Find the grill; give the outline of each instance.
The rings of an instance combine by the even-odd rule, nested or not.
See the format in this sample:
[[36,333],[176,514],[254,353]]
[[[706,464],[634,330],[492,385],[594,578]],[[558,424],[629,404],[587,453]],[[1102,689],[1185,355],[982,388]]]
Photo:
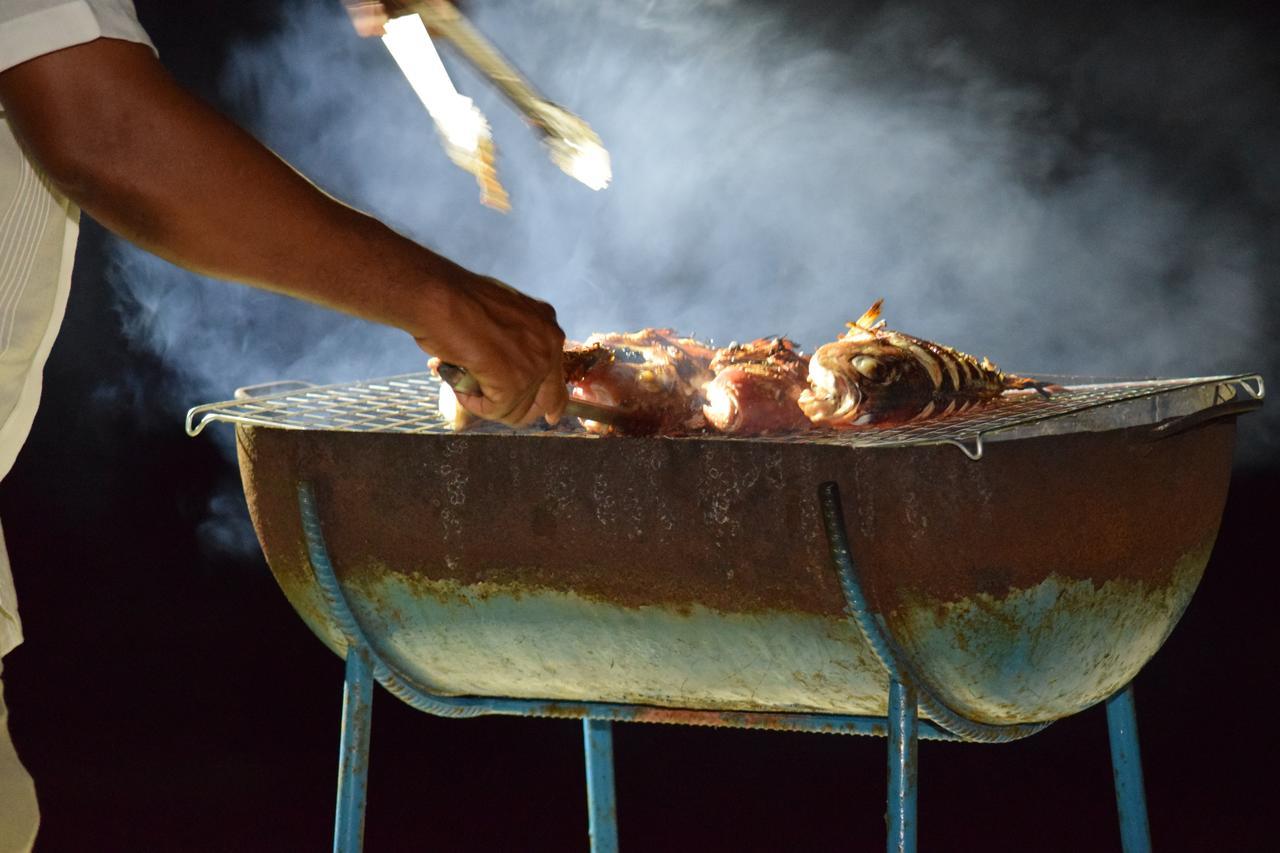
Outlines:
[[1052,721],[1106,700],[1126,849],[1140,850],[1146,831],[1130,683],[1172,630],[1196,588],[1216,536],[1230,474],[1236,415],[1260,405],[1265,391],[1258,375],[1108,382],[1067,379],[1051,398],[1019,393],[963,415],[889,430],[764,437],[599,438],[568,428],[515,431],[495,426],[454,434],[436,416],[436,379],[415,374],[326,387],[287,383],[242,390],[235,400],[191,409],[186,427],[193,436],[215,420],[235,423],[240,467],[251,514],[270,567],[292,605],[322,641],[347,660],[348,698],[337,833],[358,847],[371,683],[376,681],[419,709],[452,717],[491,713],[581,717],[585,723],[595,847],[607,851],[614,840],[609,724],[620,719],[889,735],[891,752],[890,833],[904,850],[912,844],[916,738],[1004,741],[1029,735]]
[[[947,418],[870,431],[828,431],[766,437],[700,436],[720,441],[795,442],[853,447],[900,446],[941,443],[954,444],[975,460],[981,457],[984,440],[994,435],[1006,439],[1153,423],[1235,401],[1261,400],[1265,392],[1262,378],[1255,374],[1178,379],[1113,381],[1081,380],[1071,377],[1039,377],[1067,388],[1046,398],[1034,392],[1009,393],[992,404]],[[210,422],[221,421],[249,426],[387,433],[446,434],[454,432],[437,414],[440,381],[431,373],[413,373],[377,380],[321,386],[300,382],[287,382],[242,389],[235,400],[194,407],[186,417],[187,434],[197,436]],[[475,429],[507,435],[551,435],[567,437],[599,438],[580,430],[513,430],[497,425],[481,425]]]

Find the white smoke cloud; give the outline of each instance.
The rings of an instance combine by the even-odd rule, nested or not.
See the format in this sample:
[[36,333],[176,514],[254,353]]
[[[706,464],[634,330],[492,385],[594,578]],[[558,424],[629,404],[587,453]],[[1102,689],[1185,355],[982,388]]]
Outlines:
[[[906,3],[813,25],[785,6],[664,0],[486,0],[467,7],[475,20],[550,97],[587,118],[611,150],[616,175],[611,189],[593,194],[558,172],[520,119],[446,47],[442,51],[461,91],[476,100],[491,121],[514,211],[506,217],[479,206],[473,181],[448,162],[425,113],[379,43],[355,38],[334,4],[305,6],[276,36],[238,48],[223,87],[249,129],[321,185],[451,258],[553,302],[571,338],[604,329],[667,325],[721,341],[784,333],[814,347],[883,295],[890,324],[983,355],[1014,371],[1107,375],[1194,375],[1264,369],[1277,364],[1265,318],[1276,309],[1266,279],[1277,270],[1276,228],[1259,217],[1260,206],[1280,206],[1274,127],[1251,120],[1249,110],[1269,104],[1243,65],[1231,70],[1243,37],[1226,26],[1221,35],[1175,21],[1152,24],[1150,41],[1101,36],[1071,77],[1115,115],[1175,114],[1195,141],[1195,158],[1233,158],[1258,176],[1239,197],[1204,190],[1204,162],[1169,165],[1170,144],[1158,158],[1142,134],[1090,127],[1057,92],[1006,72],[939,12]],[[188,403],[227,397],[237,385],[284,378],[341,381],[422,369],[423,357],[406,336],[267,294],[199,279],[122,245],[116,281],[138,309],[129,329],[175,367]],[[1244,430],[1254,460],[1270,452],[1256,417]]]

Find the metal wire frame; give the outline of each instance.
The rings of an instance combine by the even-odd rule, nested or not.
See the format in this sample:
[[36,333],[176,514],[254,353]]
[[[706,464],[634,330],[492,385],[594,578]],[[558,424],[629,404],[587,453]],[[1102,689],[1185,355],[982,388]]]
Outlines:
[[[678,709],[641,705],[551,700],[440,696],[424,690],[379,655],[345,597],[327,550],[312,486],[306,482],[298,486],[299,506],[310,562],[333,619],[349,648],[369,650],[371,675],[391,693],[415,709],[438,716],[464,718],[486,715],[504,715],[662,723],[879,736],[888,734],[884,718],[823,714],[793,713],[768,713]],[[921,739],[962,740],[960,736],[924,720],[919,727]]]
[[[869,609],[849,548],[837,484],[824,482],[819,493],[833,561],[845,595],[848,612],[889,676],[888,718],[815,714],[781,714],[670,709],[625,704],[437,696],[421,688],[380,656],[346,599],[326,547],[313,489],[305,482],[298,485],[299,508],[308,552],[315,576],[346,645],[347,669],[334,840],[336,851],[358,851],[361,847],[366,793],[372,680],[414,708],[440,716],[471,717],[487,714],[583,718],[584,744],[588,782],[589,832],[593,853],[615,853],[618,847],[612,752],[612,721],[654,722],[885,736],[889,739],[889,771],[888,850],[909,853],[916,848],[917,740],[921,739],[997,742],[1023,738],[1042,730],[1047,724],[991,726],[966,719],[950,709],[933,695],[908,657],[893,641],[879,616]],[[1127,753],[1135,757],[1124,773],[1126,797],[1121,798],[1122,767],[1116,763],[1117,794],[1127,846],[1129,835],[1137,836],[1131,767],[1137,755],[1136,734]],[[1142,833],[1147,825],[1139,765],[1137,781]],[[920,709],[932,720],[920,720]],[[1133,730],[1131,705],[1128,729]],[[1113,744],[1118,726],[1113,722]]]
[[[975,460],[982,457],[985,440],[1007,431],[1057,423],[1063,430],[1136,425],[1120,418],[1121,404],[1151,403],[1149,409],[1127,415],[1141,423],[1151,423],[1178,412],[1161,402],[1174,400],[1180,392],[1204,391],[1204,402],[1183,402],[1183,407],[1207,406],[1235,398],[1261,400],[1266,393],[1261,377],[1253,373],[1230,376],[1078,383],[1045,398],[1034,392],[1011,392],[987,404],[962,413],[894,427],[859,430],[817,430],[789,435],[738,437],[707,433],[662,438],[668,440],[750,441],[772,443],[812,443],[851,447],[873,447],[947,443],[958,447]],[[414,373],[377,380],[322,386],[291,382],[240,390],[234,400],[193,407],[186,416],[186,431],[193,437],[214,421],[275,428],[413,434],[456,434],[438,413],[440,382],[431,373]],[[599,438],[574,427],[513,429],[484,423],[473,431],[578,440]],[[1085,423],[1090,415],[1097,416],[1094,423]]]
[[992,725],[972,721],[953,711],[938,699],[920,670],[892,637],[881,615],[871,610],[867,603],[848,541],[839,489],[835,482],[826,482],[819,487],[820,501],[831,553],[846,601],[847,609],[867,644],[893,680],[910,686],[916,693],[919,707],[934,722],[963,740],[978,742],[1004,742],[1023,738],[1043,730],[1049,723],[1014,725]]

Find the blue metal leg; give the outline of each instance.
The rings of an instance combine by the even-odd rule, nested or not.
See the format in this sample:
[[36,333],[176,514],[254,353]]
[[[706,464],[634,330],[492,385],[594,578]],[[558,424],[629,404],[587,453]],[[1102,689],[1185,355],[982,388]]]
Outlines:
[[917,791],[918,745],[917,730],[918,716],[916,694],[913,688],[894,679],[890,681],[889,704],[889,738],[888,833],[887,850],[891,853],[914,853],[917,845]]
[[612,723],[607,720],[583,719],[583,726],[587,781],[590,844],[592,853],[618,853],[616,802],[614,780],[612,739]]
[[346,674],[343,697],[343,705],[333,849],[335,853],[358,853],[362,849],[367,785],[373,678],[364,651],[349,645],[346,661]]
[[1150,853],[1151,845],[1137,727],[1132,684],[1108,699],[1106,704],[1113,772],[1123,853]]

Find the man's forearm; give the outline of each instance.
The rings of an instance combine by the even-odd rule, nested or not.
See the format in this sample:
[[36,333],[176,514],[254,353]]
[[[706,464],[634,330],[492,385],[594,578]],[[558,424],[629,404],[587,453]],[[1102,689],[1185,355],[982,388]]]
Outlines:
[[103,39],[43,56],[0,74],[0,98],[21,143],[66,195],[105,226],[158,255],[195,270],[223,278],[267,287],[404,329],[417,336],[434,303],[443,311],[444,283],[469,275],[453,263],[413,244],[375,220],[330,198],[238,127],[174,83],[146,47],[117,40]]
[[561,353],[564,337],[551,306],[493,280],[476,276],[324,194],[243,131],[176,85],[145,47],[112,39],[99,40],[39,57],[0,73],[0,100],[20,142],[62,191],[100,222],[134,242],[187,268],[283,292],[408,331],[425,351],[467,368],[480,384],[481,394],[464,402],[475,414],[518,425],[544,413],[554,421],[566,400]]

